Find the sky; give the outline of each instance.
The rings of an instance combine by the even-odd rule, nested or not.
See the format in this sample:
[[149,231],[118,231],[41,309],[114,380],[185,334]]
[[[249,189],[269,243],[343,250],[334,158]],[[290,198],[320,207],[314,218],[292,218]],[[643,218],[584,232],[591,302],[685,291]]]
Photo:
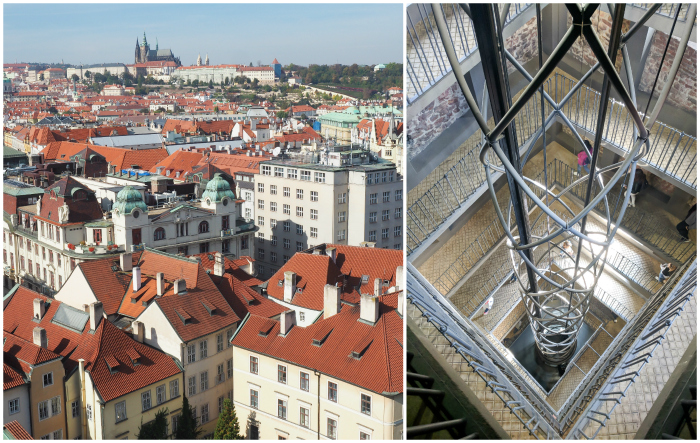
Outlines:
[[177,4],[170,3],[132,4],[7,4],[3,4],[3,63],[32,62],[82,64],[109,63],[133,64],[136,38],[142,41],[144,30],[151,49],[155,49],[157,37],[160,49],[171,49],[185,67],[195,64],[198,54],[209,55],[210,64],[256,64],[269,65],[275,57],[282,64],[369,64],[403,62],[403,9],[401,4]]

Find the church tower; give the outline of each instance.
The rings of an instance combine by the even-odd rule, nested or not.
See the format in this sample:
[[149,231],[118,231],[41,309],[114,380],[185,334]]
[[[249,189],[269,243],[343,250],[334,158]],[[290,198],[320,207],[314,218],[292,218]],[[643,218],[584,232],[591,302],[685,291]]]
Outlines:
[[201,54],[198,54],[198,57],[196,62],[196,66],[201,66],[202,64]]
[[205,66],[209,66],[209,59],[208,54],[206,54],[205,61]]
[[140,59],[139,63],[144,63],[148,61],[149,52],[149,46],[147,42],[145,31],[144,30],[143,40],[140,46]]

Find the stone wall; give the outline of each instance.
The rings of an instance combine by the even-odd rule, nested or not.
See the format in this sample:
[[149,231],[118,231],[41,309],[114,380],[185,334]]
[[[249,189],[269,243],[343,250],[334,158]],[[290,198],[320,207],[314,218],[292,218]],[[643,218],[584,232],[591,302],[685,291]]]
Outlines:
[[[506,39],[505,44],[507,49],[521,65],[525,65],[529,61],[538,54],[538,41],[536,17],[534,17],[521,27],[511,36]],[[508,70],[509,75],[515,72],[515,67],[507,60]]]
[[[607,52],[609,44],[612,23],[610,14],[604,11],[596,10],[591,18],[592,25],[596,32],[600,41]],[[586,71],[597,62],[597,60],[586,40],[581,35],[576,41],[569,52],[574,58],[585,65],[584,70]],[[622,54],[619,50],[615,65],[619,73],[622,64]],[[622,26],[622,34],[626,33],[630,29],[631,21],[624,20]],[[572,26],[572,17],[568,14],[567,21],[567,26]],[[604,70],[600,69],[598,71],[602,74]]]
[[[689,46],[685,50],[681,64],[666,102],[684,110],[695,113],[697,109],[697,50]],[[639,89],[646,93],[650,92],[660,64],[669,35],[659,31],[655,31],[645,66],[639,85]],[[653,95],[657,97],[665,85],[668,79],[668,74],[680,42],[679,38],[674,37],[670,42],[668,52],[664,60],[664,64]]]
[[455,80],[455,83],[445,91],[435,100],[420,111],[410,122],[407,126],[407,136],[409,137],[407,143],[409,161],[425,148],[438,136],[458,118],[468,111],[469,107],[458,85]]

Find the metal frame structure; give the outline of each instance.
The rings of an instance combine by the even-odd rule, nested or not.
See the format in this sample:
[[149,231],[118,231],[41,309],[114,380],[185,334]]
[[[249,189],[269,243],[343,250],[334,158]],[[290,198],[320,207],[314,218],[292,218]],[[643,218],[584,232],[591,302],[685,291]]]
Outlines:
[[[473,5],[469,7],[470,17],[478,24],[474,30],[485,75],[495,127],[489,129],[483,116],[471,95],[448,37],[444,18],[439,7],[433,6],[437,27],[458,84],[484,136],[480,155],[492,199],[499,219],[507,237],[513,266],[536,340],[539,355],[545,363],[552,365],[567,364],[575,352],[577,336],[599,277],[603,270],[608,249],[623,218],[632,188],[637,162],[649,152],[649,133],[636,106],[636,96],[628,91],[616,70],[613,62],[621,45],[641,28],[642,20],[625,34],[621,33],[625,5],[607,6],[614,17],[610,43],[607,53],[592,26],[591,18],[599,4],[566,5],[574,22],[552,53],[533,78],[505,49],[500,31],[505,17],[491,5]],[[590,174],[578,179],[558,193],[523,175],[521,164],[525,163],[536,143],[545,133],[545,119],[542,117],[542,127],[533,138],[524,158],[520,158],[513,120],[539,89],[541,101],[547,100],[553,109],[550,118],[558,114],[570,128],[591,160]],[[597,164],[608,107],[610,86],[615,88],[634,122],[636,140],[626,159],[601,169]],[[593,147],[590,151],[562,110],[568,101],[599,66],[605,72]],[[598,61],[579,81],[558,104],[545,92],[542,86],[578,38],[585,39]],[[510,93],[507,81],[506,58],[531,82],[514,103],[510,104]],[[505,173],[511,193],[507,222],[497,201],[492,172]],[[530,202],[538,207],[552,229],[543,236],[531,236],[527,206]],[[652,127],[667,96],[685,51],[678,50],[667,83],[647,121],[648,128]],[[588,214],[602,201],[605,208],[606,229],[604,233],[588,233],[586,222]],[[572,190],[582,184],[586,185],[584,208],[577,215],[564,200]],[[552,266],[552,253],[566,255],[574,264],[563,269]],[[608,196],[615,186],[626,182],[626,192],[618,194],[612,212]],[[555,213],[550,206],[555,203],[565,208],[572,218],[567,221]],[[687,28],[679,48],[685,48],[693,24]],[[540,200],[530,185],[545,192],[545,201]],[[519,235],[510,234],[512,212]],[[490,151],[497,156],[503,166],[492,165]],[[580,263],[583,249],[592,258],[585,264]],[[644,21],[653,15],[658,6],[645,13]],[[628,84],[633,85],[631,70],[626,69]],[[538,252],[539,260],[534,259],[536,249],[547,248],[547,253]],[[538,9],[538,35],[541,40],[541,22]],[[615,173],[605,182],[603,173]],[[695,5],[688,10],[691,17],[695,15]],[[570,250],[572,243],[578,248],[575,254]],[[601,190],[593,196],[594,184]],[[629,60],[623,45],[623,59]]]

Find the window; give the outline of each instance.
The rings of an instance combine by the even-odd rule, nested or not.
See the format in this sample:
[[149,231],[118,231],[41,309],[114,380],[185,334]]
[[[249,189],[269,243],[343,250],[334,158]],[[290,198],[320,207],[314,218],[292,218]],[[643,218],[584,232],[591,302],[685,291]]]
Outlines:
[[299,319],[301,322],[305,321],[305,313],[303,312],[299,312]]
[[276,262],[277,260],[277,256],[276,252],[271,252],[270,254],[270,258],[271,262]]
[[264,183],[258,183],[257,190],[260,193],[264,193]]
[[387,239],[389,235],[389,229],[387,228],[383,228],[382,231],[382,239]]
[[303,235],[303,225],[297,224],[296,227],[296,231],[297,235]]
[[283,229],[285,232],[289,232],[291,227],[291,223],[288,221],[284,221],[283,224]]
[[270,226],[272,229],[276,228],[277,224],[277,220],[275,219],[270,219]]
[[217,352],[219,352],[223,351],[224,347],[224,334],[222,333],[217,335]]
[[222,253],[229,253],[230,251],[230,240],[228,239],[226,239],[222,241]]
[[206,221],[202,221],[199,225],[198,232],[201,233],[205,233],[209,232],[209,223]]
[[390,193],[389,191],[385,191],[384,193],[383,191],[383,202],[389,202],[390,200]]
[[310,200],[313,202],[317,202],[318,200],[318,192],[316,191],[310,191]]
[[329,418],[327,418],[327,434],[328,438],[332,439],[336,439],[337,437],[337,421],[333,419]]
[[283,196],[286,197],[290,197],[290,187],[283,187]]
[[277,195],[277,186],[275,185],[270,185],[270,194],[273,195]]
[[250,219],[252,216],[252,212],[251,208],[245,208],[245,217],[246,219]]
[[394,237],[401,237],[401,226],[397,226],[395,227],[394,228]]
[[49,263],[53,263],[53,261],[54,255],[52,250],[49,250]]
[[258,238],[258,243],[264,243],[264,240],[265,234],[261,232],[259,232],[257,236]]
[[400,189],[395,191],[395,201],[402,201],[402,189]]
[[188,232],[188,228],[189,224],[185,222],[183,223],[176,224],[176,236],[179,237],[183,237],[189,235]]
[[179,380],[176,379],[169,382],[170,397],[171,399],[179,396]]
[[371,398],[369,395],[361,394],[361,412],[364,414],[371,415]]
[[[42,256],[43,260],[46,260],[46,248],[42,246]],[[9,237],[12,238],[12,236]]]
[[46,419],[49,418],[49,404],[48,400],[45,400],[38,403],[39,420],[41,421]]
[[346,211],[342,211],[338,213],[338,222],[345,222],[346,220]]
[[297,189],[296,192],[296,197],[297,199],[301,199],[303,200],[304,191],[301,189]]
[[258,248],[258,251],[257,258],[263,260],[265,256],[265,250],[262,248]]
[[20,402],[19,398],[16,398],[9,400],[8,405],[9,414],[12,415],[20,412]]
[[291,209],[290,205],[286,204],[283,204],[283,213],[287,215],[290,215],[291,213]]
[[309,391],[309,374],[304,372],[300,372],[300,389],[304,391]]
[[258,391],[256,390],[251,389],[250,392],[250,406],[255,409],[257,409],[259,404],[259,402]]
[[389,220],[390,216],[388,208],[387,210],[382,210],[382,220],[385,221]]
[[395,209],[395,219],[401,219],[402,217],[402,209],[403,208],[399,207]]
[[88,404],[87,406],[86,404],[86,415],[88,420],[91,421],[92,421],[93,417],[92,410],[92,406]]
[[156,402],[158,406],[166,401],[166,393],[165,384],[164,384],[157,387],[156,388]]
[[278,417],[284,420],[288,419],[287,418],[287,402],[286,400],[278,399]]
[[250,372],[254,374],[258,374],[258,358],[256,357],[251,356],[250,359]]
[[394,248],[395,250],[399,250],[401,249],[401,245],[399,242],[398,244],[394,244]]
[[178,415],[172,416],[172,435],[175,435],[178,427],[179,421],[181,415],[179,413]]
[[314,181],[318,183],[325,183],[325,173],[319,172],[315,172],[314,175]]
[[283,255],[283,262],[286,263],[289,261],[290,257],[291,256],[285,255]]
[[271,175],[271,166],[267,165],[262,165],[261,167],[261,171],[262,175]]
[[202,405],[200,409],[201,413],[200,422],[201,424],[206,423],[209,421],[209,404],[204,404],[206,405]]
[[302,407],[300,407],[300,426],[308,428],[309,426],[309,409]]
[[311,228],[310,229],[310,236],[313,238],[317,238],[318,236],[318,232],[317,228],[313,227]]
[[367,184],[369,185],[373,183],[373,176],[371,173],[367,175]]
[[231,347],[232,346],[231,341],[234,331],[233,329],[229,329],[226,333],[227,341],[228,344],[227,347]]
[[53,385],[53,372],[50,372],[43,375],[43,387],[45,387]]
[[310,212],[310,217],[313,221],[314,220],[318,219],[318,210],[314,209],[311,209]]
[[241,249],[243,250],[247,250],[248,248],[248,244],[249,238],[248,236],[244,236],[242,237],[241,238]]
[[278,365],[278,382],[285,384],[287,383],[287,370],[286,366],[280,365]]
[[79,402],[76,400],[71,403],[72,417],[73,418],[75,418],[79,416],[80,412]]
[[258,225],[260,226],[264,226],[264,217],[260,216],[258,216]]
[[61,429],[54,431],[52,434],[53,439],[56,440],[62,440],[63,438],[63,429]]
[[328,384],[328,400],[335,402],[337,402],[337,397],[338,393],[337,388],[337,384],[329,381]]
[[33,274],[33,264],[31,259],[29,259],[28,262],[28,272],[29,274]]
[[303,217],[303,207],[296,207],[296,216],[299,217]]
[[222,230],[228,230],[230,227],[230,216],[228,215],[224,215],[226,216],[222,216],[222,221],[221,226],[222,224]]
[[208,371],[207,371],[200,373],[200,392],[204,391],[208,389]]
[[284,177],[284,168],[280,167],[275,167],[274,170],[274,176],[277,177]]
[[220,415],[223,409],[224,396],[220,396],[218,399],[218,412]]
[[226,373],[227,378],[231,378],[233,374],[233,359],[229,359],[228,361],[227,359],[227,375]]
[[187,361],[188,363],[192,363],[196,361],[196,346],[193,344],[187,346]]
[[147,391],[142,393],[142,411],[145,411],[151,408],[151,394],[150,390]]
[[374,194],[370,194],[370,204],[377,204],[377,193],[372,193]]
[[370,212],[369,217],[369,222],[372,223],[376,223],[377,219],[377,212]]
[[309,171],[301,171],[301,180],[304,181],[311,181],[311,172]]
[[124,401],[117,403],[115,405],[115,419],[116,423],[118,423],[124,420],[126,420],[127,416],[126,411],[126,403],[127,402]]
[[303,251],[303,243],[298,241],[296,243],[296,251],[299,252]]
[[219,366],[218,364],[217,367],[216,384],[218,384],[224,382],[225,380],[224,364],[222,362]]
[[287,169],[287,178],[293,179],[297,179],[298,175],[298,170],[296,169]]
[[339,204],[343,204],[346,203],[347,195],[347,193],[339,193],[338,196],[338,202]]
[[272,234],[270,242],[272,244],[270,245],[276,246],[277,244],[277,236],[273,235]]
[[276,212],[277,210],[277,203],[275,202],[270,202],[270,211],[272,212]]
[[360,440],[371,440],[370,435],[364,432],[360,431]]
[[258,209],[264,209],[265,205],[264,204],[264,200],[260,199],[258,199]]
[[342,230],[338,232],[338,240],[345,240],[345,230]]
[[207,356],[208,346],[208,342],[207,340],[203,340],[199,343],[200,353],[200,360],[206,358]]
[[376,230],[371,230],[373,231],[369,231],[369,241],[375,242],[376,240]]
[[[392,182],[394,181],[394,171],[389,171],[389,181]],[[391,151],[390,150],[388,154],[389,156],[391,155]]]
[[193,376],[188,378],[188,396],[192,396],[196,394],[196,378],[197,377]]
[[165,238],[165,232],[164,228],[160,227],[154,231],[154,241],[164,240]]

